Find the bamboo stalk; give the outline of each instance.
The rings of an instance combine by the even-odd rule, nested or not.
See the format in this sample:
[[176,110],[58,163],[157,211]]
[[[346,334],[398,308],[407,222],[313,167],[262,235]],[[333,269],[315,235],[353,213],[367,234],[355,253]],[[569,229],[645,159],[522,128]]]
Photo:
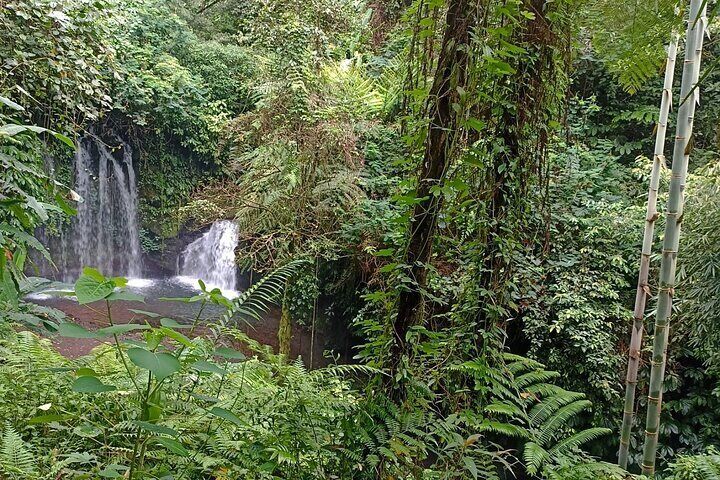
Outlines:
[[643,455],[642,473],[650,477],[654,476],[659,431],[663,384],[665,372],[670,321],[675,283],[676,264],[684,203],[684,192],[691,148],[690,141],[692,134],[695,108],[699,98],[699,92],[696,86],[698,79],[706,22],[706,0],[691,0],[686,41],[685,54],[681,86],[681,92],[673,156],[672,173],[666,212],[666,221],[660,275],[657,310],[654,333],[646,424],[646,432]]
[[644,315],[647,299],[650,292],[648,281],[650,264],[654,235],[655,222],[659,216],[657,209],[657,201],[661,172],[666,166],[664,150],[669,112],[672,105],[672,91],[677,51],[678,34],[674,34],[668,46],[663,88],[658,122],[656,128],[655,146],[649,188],[640,264],[634,308],[634,320],[632,326],[626,380],[626,386],[618,463],[620,467],[627,468],[630,440],[635,411],[635,399],[638,371],[642,346],[644,326]]

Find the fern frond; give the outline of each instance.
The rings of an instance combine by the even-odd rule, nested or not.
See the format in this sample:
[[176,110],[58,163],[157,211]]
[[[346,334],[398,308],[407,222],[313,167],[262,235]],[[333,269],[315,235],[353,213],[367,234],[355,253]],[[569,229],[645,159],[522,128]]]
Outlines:
[[577,400],[558,409],[552,417],[546,422],[540,426],[539,441],[542,445],[547,445],[551,442],[558,430],[567,425],[570,420],[580,412],[592,406],[592,403],[588,400]]
[[521,408],[516,405],[512,403],[506,402],[494,402],[485,407],[485,411],[489,413],[496,413],[512,417],[516,417],[521,418],[525,416],[525,412]]
[[220,321],[222,326],[226,326],[234,316],[238,315],[257,320],[261,320],[261,315],[269,310],[271,305],[276,304],[281,296],[288,280],[303,266],[308,263],[303,260],[298,260],[290,262],[283,266],[276,269],[265,276],[235,299],[232,302],[231,307],[227,308],[223,314]]
[[535,384],[544,383],[557,378],[561,375],[557,372],[553,371],[541,370],[536,370],[524,374],[517,377],[516,381],[518,388],[523,389],[531,385]]
[[517,425],[495,421],[486,420],[476,427],[477,432],[491,432],[517,438],[528,438],[529,434],[527,430]]
[[608,434],[612,432],[609,428],[594,427],[579,432],[564,439],[551,448],[549,452],[551,456],[567,455],[571,451],[586,443]]
[[575,401],[584,399],[585,395],[581,393],[575,392],[562,391],[557,394],[545,398],[539,403],[532,407],[529,414],[529,418],[532,423],[536,425],[542,424],[560,408]]
[[2,437],[2,446],[0,449],[0,468],[12,478],[22,479],[37,478],[37,473],[35,467],[34,456],[29,447],[22,439],[12,426],[8,423],[5,427]]
[[523,459],[528,472],[532,475],[535,475],[550,458],[551,454],[541,446],[534,442],[526,442],[523,454]]

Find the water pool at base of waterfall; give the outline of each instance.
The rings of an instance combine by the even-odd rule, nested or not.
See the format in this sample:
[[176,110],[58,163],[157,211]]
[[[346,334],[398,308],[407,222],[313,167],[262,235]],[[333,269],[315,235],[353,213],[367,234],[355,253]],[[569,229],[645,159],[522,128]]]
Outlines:
[[[127,288],[131,291],[147,297],[159,298],[162,297],[169,297],[192,296],[200,292],[199,279],[189,276],[181,275],[162,279],[138,278],[128,278]],[[207,291],[218,288],[224,296],[230,299],[238,298],[240,292],[233,289],[227,289],[225,284],[220,285],[204,281]]]
[[[199,312],[200,302],[189,303],[177,301],[165,301],[160,299],[166,297],[191,297],[198,294],[199,289],[196,282],[176,277],[163,279],[134,278],[129,280],[127,289],[144,297],[145,302],[131,301],[116,301],[112,303],[112,314],[114,323],[143,323],[148,320],[151,324],[158,324],[158,318],[151,318],[133,311],[138,310],[156,313],[164,317],[172,318],[182,323],[191,323]],[[77,323],[90,330],[95,330],[108,326],[108,322],[101,304],[80,305],[72,298],[47,295],[42,292],[25,298],[34,303],[59,309],[68,316],[68,321]],[[280,315],[279,307],[271,307],[259,321],[247,318],[236,318],[234,325],[254,340],[264,345],[269,345],[273,350],[277,350],[277,333]],[[67,338],[47,333],[55,347],[64,355],[74,358],[87,354],[101,343],[95,339]],[[301,356],[306,362],[310,357],[311,333],[308,328],[293,324],[292,356]],[[323,358],[324,336],[322,329],[318,329],[314,346],[315,366],[327,364],[328,360]],[[201,326],[212,322],[224,312],[224,308],[210,304],[203,309],[201,316]],[[123,335],[123,338],[139,338],[139,334]],[[195,334],[203,334],[202,327]],[[242,344],[238,344],[238,348],[242,348]]]
[[[186,298],[194,296],[201,291],[196,279],[176,277],[161,279],[135,278],[128,279],[126,290],[143,297],[145,302],[133,301],[123,301],[113,302],[114,313],[119,315],[122,322],[133,321],[133,317],[144,318],[134,314],[129,309],[149,311],[181,321],[191,322],[198,313],[200,306],[200,302],[189,303],[180,301],[161,300],[165,298]],[[55,307],[75,317],[85,308],[77,303],[73,297],[51,295],[51,292],[40,291],[34,294],[28,295],[25,299],[41,304]],[[202,319],[210,319],[224,311],[221,307],[209,304],[203,310]],[[240,293],[236,291],[222,291],[227,298],[236,298]]]

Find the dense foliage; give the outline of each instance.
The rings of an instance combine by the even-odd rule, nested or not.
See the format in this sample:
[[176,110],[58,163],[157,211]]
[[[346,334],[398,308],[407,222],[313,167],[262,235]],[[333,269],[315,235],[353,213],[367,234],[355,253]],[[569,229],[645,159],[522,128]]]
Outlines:
[[[690,13],[685,3],[621,4],[607,0],[411,0],[131,0],[20,0],[0,4],[0,477],[15,479],[102,478],[246,479],[445,479],[478,478],[626,479],[643,469],[644,413],[658,398],[648,400],[650,361],[659,292],[673,297],[672,329],[663,388],[657,476],[676,480],[720,478],[720,335],[719,168],[717,43],[706,42],[697,90],[703,94],[685,150],[690,159],[675,287],[658,282],[665,216],[656,217],[645,326],[627,472],[616,464],[643,224],[667,42],[682,35]],[[127,279],[88,267],[72,286],[37,277],[41,265],[49,265],[82,200],[73,190],[73,148],[84,135],[131,144],[139,197],[140,240],[146,263],[171,271],[180,245],[220,219],[233,219],[239,231],[236,262],[255,282],[233,300],[201,282],[197,296],[171,299],[188,313],[175,318],[139,309],[120,322],[128,302],[145,301],[127,288]],[[27,295],[50,290],[92,311],[99,323],[93,329],[59,310],[35,303]],[[250,338],[241,326],[278,316],[277,351]],[[327,358],[293,358],[289,353],[300,328],[327,349]],[[59,354],[50,340],[99,342],[90,354],[72,358]],[[662,169],[658,212],[664,214],[672,174]],[[715,2],[708,3],[709,20],[688,23],[716,32]],[[341,338],[314,338],[320,328]],[[673,107],[669,125],[682,121]]]

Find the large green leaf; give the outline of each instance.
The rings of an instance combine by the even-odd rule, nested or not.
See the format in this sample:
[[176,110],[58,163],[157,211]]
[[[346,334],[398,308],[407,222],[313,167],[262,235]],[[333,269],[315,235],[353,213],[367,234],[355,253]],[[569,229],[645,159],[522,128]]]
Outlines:
[[233,413],[223,408],[219,407],[213,407],[210,411],[210,413],[218,417],[231,422],[240,427],[244,427],[248,425]]
[[[172,329],[189,329],[193,326],[189,324],[182,324],[171,318],[160,318],[160,324],[165,327]],[[135,312],[140,312],[136,310],[132,310]]]
[[197,361],[193,363],[190,367],[201,372],[215,373],[220,375],[224,375],[228,372],[226,370],[213,363],[206,361]]
[[13,136],[26,131],[30,131],[36,133],[48,133],[72,148],[76,147],[71,139],[64,135],[45,128],[33,125],[8,124],[0,126],[0,133],[9,136]]
[[115,386],[104,384],[97,378],[93,376],[81,376],[76,379],[72,387],[73,391],[83,393],[101,393],[116,390]]
[[157,378],[161,380],[181,370],[180,362],[173,356],[166,353],[156,353],[140,348],[132,348],[127,351],[128,356],[133,363],[139,367],[150,371]]
[[31,418],[28,422],[29,425],[33,425],[46,423],[57,422],[64,422],[73,418],[73,415],[69,414],[50,414],[38,416]]
[[12,109],[17,111],[21,111],[24,110],[24,107],[6,97],[2,96],[0,96],[0,103]]
[[157,329],[158,333],[159,333],[170,338],[187,347],[192,347],[192,341],[186,336],[170,328],[166,327],[161,327]]
[[180,434],[176,430],[172,429],[172,428],[157,424],[144,421],[133,421],[133,425],[134,424],[143,430],[158,434],[168,435],[176,437]]
[[230,359],[242,360],[247,357],[241,352],[227,347],[220,347],[215,350],[214,354],[218,356]]
[[77,299],[80,304],[85,304],[90,303],[104,299],[113,293],[115,286],[113,282],[105,279],[101,280],[96,276],[91,274],[83,273],[75,284],[75,292]]
[[72,323],[62,323],[58,325],[58,334],[64,337],[73,338],[96,338],[96,334],[90,331],[79,325]]
[[177,455],[185,457],[189,455],[187,450],[181,443],[176,440],[170,438],[164,437],[155,437],[150,440],[164,447],[171,452]]
[[100,329],[95,332],[97,337],[105,337],[107,336],[124,334],[136,330],[146,330],[150,328],[148,325],[132,324],[119,324]]
[[107,280],[102,273],[98,270],[94,268],[85,266],[83,269],[82,274],[90,277],[98,281],[99,282],[103,282]]

